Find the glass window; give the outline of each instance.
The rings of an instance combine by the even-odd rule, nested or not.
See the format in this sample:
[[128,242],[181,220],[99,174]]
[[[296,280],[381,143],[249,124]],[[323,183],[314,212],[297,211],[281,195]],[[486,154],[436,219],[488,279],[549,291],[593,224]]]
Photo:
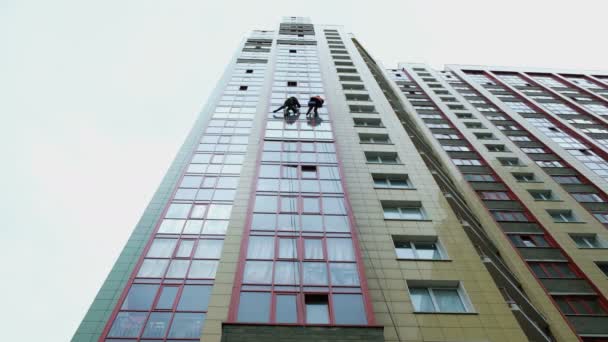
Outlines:
[[294,285],[299,284],[299,267],[297,262],[283,261],[277,261],[275,264],[275,272],[274,276],[275,278],[274,283],[281,285]]
[[280,238],[279,243],[279,254],[278,258],[283,259],[296,259],[297,257],[297,241],[296,239],[288,238]]
[[322,240],[320,239],[305,239],[304,242],[304,255],[305,259],[324,259],[322,244]]
[[324,216],[325,225],[326,231],[331,232],[347,232],[350,230],[347,216]]
[[209,279],[214,278],[217,270],[218,262],[213,260],[193,260],[191,267],[188,274],[188,278],[204,278]]
[[559,223],[568,222],[577,222],[577,220],[571,210],[557,210],[549,211],[548,209],[548,212],[555,222],[561,222]]
[[[201,219],[204,218],[205,213],[207,209],[207,205],[203,205],[197,204],[196,206],[195,204],[190,215],[191,218]],[[209,190],[209,197],[211,196],[212,192],[213,191]],[[206,190],[201,190],[200,189],[199,194],[204,191]]]
[[142,328],[148,312],[120,312],[116,317],[112,326],[108,334],[108,337],[138,337]]
[[597,234],[577,235],[570,234],[578,248],[608,248],[608,244],[597,236]]
[[201,220],[188,220],[186,223],[185,228],[184,226],[183,234],[195,234],[197,235],[201,233],[201,230],[203,226],[203,221]]
[[243,278],[243,283],[250,283],[267,284],[271,283],[272,277],[272,269],[273,263],[270,261],[246,261],[245,268]]
[[146,256],[149,257],[167,258],[171,257],[175,248],[177,243],[177,239],[154,239],[152,244]]
[[365,313],[365,309],[362,295],[358,294],[335,294],[332,296],[333,304],[333,310],[336,324],[340,324],[363,325],[367,324],[367,321]]
[[206,311],[207,309],[211,291],[212,286],[185,285],[181,295],[177,310],[182,311]]
[[327,277],[327,268],[325,263],[319,262],[306,262],[302,264],[303,266],[303,283],[306,285],[327,285],[328,280]]
[[276,295],[276,323],[297,323],[297,314],[296,295]]
[[417,237],[393,236],[393,240],[398,260],[399,259],[414,259],[437,260],[445,259],[443,249],[438,241],[429,240],[437,237]]
[[164,219],[166,220],[163,220],[158,230],[158,233],[175,234],[179,234],[182,230],[182,228],[184,225],[185,220],[170,220]]
[[226,232],[228,225],[228,221],[212,220],[214,221],[205,221],[202,233],[205,234],[220,235],[224,235]]
[[165,216],[167,218],[187,218],[188,214],[190,210],[191,204],[186,204],[172,203],[169,207]]
[[166,313],[154,312],[151,313],[143,333],[142,337],[149,338],[161,338],[165,336],[169,323],[172,313]]
[[210,219],[229,219],[231,214],[232,206],[230,205],[225,205],[211,204],[208,211],[207,218]]
[[332,285],[337,286],[359,286],[359,278],[357,268],[355,263],[330,263],[330,270]]
[[176,286],[164,286],[161,293],[156,305],[156,309],[163,310],[168,310],[172,309],[179,288]]
[[275,213],[277,212],[278,204],[278,200],[277,196],[256,196],[256,199],[254,211],[257,212],[270,212]]
[[327,245],[328,259],[332,261],[354,261],[355,257],[354,252],[352,240],[349,238],[330,238],[325,241],[327,241]]
[[239,305],[237,319],[239,322],[258,323],[262,323],[269,322],[270,308],[270,293],[258,292],[242,292],[240,295]]
[[199,242],[195,253],[194,258],[205,258],[218,259],[220,258],[223,246],[223,240],[211,239],[205,240],[199,240]]
[[165,259],[144,259],[142,264],[136,277],[154,278],[158,278],[162,277],[168,265],[169,260]]
[[198,188],[200,185],[203,177],[201,176],[184,176],[180,185],[181,188]]
[[328,300],[326,295],[305,295],[306,317],[306,323],[311,324],[329,324],[329,317]]
[[247,253],[247,259],[272,259],[274,255],[274,237],[258,236],[249,236],[249,243]]
[[458,288],[436,288],[412,287],[410,290],[410,294],[415,311],[420,312],[450,312],[454,313],[459,312],[468,312],[460,294]]
[[436,301],[439,311],[444,312],[465,312],[466,310],[461,298],[459,294],[457,289],[432,289],[432,293]]
[[205,314],[201,313],[176,313],[174,317],[168,337],[173,338],[200,338],[201,332],[205,318]]
[[384,212],[384,218],[387,219],[410,220],[422,220],[427,219],[422,208],[419,203],[415,203],[407,203],[402,206],[394,206],[396,205],[382,203]]
[[177,260],[171,260],[171,261],[170,265],[166,274],[166,277],[171,278],[184,278],[186,275],[187,270],[190,263],[190,261],[188,260],[181,260],[175,259]]
[[608,263],[606,262],[595,262],[598,267],[608,278]]
[[121,308],[123,310],[149,310],[155,297],[157,291],[159,286],[157,285],[153,285],[133,284],[130,289],[126,298],[125,299]]
[[176,253],[176,257],[183,258],[188,257],[191,255],[194,245],[195,240],[181,240],[179,247]]

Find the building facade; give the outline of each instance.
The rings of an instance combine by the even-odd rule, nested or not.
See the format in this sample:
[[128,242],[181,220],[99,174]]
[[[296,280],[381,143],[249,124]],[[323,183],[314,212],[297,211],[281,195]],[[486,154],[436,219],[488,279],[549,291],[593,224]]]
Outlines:
[[[449,66],[442,72],[420,64],[401,64],[398,69],[384,69],[355,38],[338,26],[313,25],[308,18],[284,17],[277,31],[253,31],[241,44],[81,324],[72,341],[312,341],[608,341],[608,233],[608,195],[608,74],[483,67]],[[273,113],[292,95],[302,104],[301,114]],[[304,115],[311,96],[321,96],[326,100],[318,115]]]

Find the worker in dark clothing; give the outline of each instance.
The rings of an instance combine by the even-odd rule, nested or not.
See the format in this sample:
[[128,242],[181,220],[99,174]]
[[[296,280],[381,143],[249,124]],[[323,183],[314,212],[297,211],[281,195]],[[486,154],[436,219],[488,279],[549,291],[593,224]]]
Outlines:
[[283,109],[284,109],[284,116],[288,116],[290,110],[294,112],[294,114],[295,114],[299,113],[299,109],[301,106],[297,98],[292,96],[285,100],[284,104],[280,107],[272,112],[275,113]]
[[308,110],[306,114],[308,116],[314,108],[314,115],[318,117],[318,108],[322,108],[324,101],[320,96],[314,96],[309,99],[308,106]]

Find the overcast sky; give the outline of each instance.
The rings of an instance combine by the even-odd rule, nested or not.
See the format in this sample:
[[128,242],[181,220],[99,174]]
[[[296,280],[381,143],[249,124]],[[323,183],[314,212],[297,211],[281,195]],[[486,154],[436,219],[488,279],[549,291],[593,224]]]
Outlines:
[[387,67],[400,61],[429,63],[437,68],[445,64],[476,64],[596,69],[608,70],[608,46],[606,42],[607,1],[526,0],[432,1],[352,1],[271,1],[101,0],[97,1],[75,0],[0,0],[0,151],[3,165],[0,171],[0,208],[2,236],[0,243],[1,272],[0,292],[3,341],[67,341],[73,334],[207,98],[242,37],[251,29],[276,29],[282,15],[310,16],[316,24],[341,24],[356,35],[369,51]]

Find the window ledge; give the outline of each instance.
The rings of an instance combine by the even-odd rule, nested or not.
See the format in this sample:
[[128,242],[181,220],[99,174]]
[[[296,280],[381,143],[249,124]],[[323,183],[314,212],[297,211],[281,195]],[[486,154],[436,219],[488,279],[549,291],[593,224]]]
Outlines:
[[468,312],[433,312],[417,311],[412,312],[415,314],[435,314],[454,315],[478,315],[479,313],[474,311]]
[[516,181],[519,183],[543,183],[543,181]]
[[576,248],[587,250],[608,250],[608,247],[578,247]]
[[582,221],[570,221],[566,222],[560,221],[553,221],[554,223],[563,224],[585,224],[588,222]]
[[377,165],[406,165],[403,163],[380,163],[366,162],[366,164]]
[[422,261],[427,262],[425,261],[434,262],[452,262],[452,259],[425,259],[407,258],[396,258],[396,260],[401,261]]
[[408,219],[390,218],[384,218],[385,221],[405,221],[422,222],[432,222],[432,220],[430,219]]
[[403,187],[405,188],[397,187],[380,187],[374,186],[374,189],[378,189],[393,190],[417,190],[417,188],[413,187]]
[[383,143],[367,142],[360,142],[360,144],[375,145],[393,145],[395,144],[391,142],[387,143]]
[[541,199],[534,199],[535,202],[563,202],[563,200],[557,199],[551,199],[547,200]]

